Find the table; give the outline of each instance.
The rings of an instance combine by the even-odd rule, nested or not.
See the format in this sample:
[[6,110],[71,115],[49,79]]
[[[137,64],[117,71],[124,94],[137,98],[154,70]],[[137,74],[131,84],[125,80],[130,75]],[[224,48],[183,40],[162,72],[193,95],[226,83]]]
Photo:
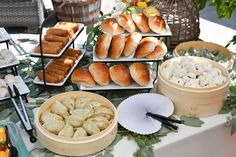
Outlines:
[[5,42],[8,49],[9,49],[9,44],[8,44],[11,39],[10,35],[9,35],[5,29],[6,28],[0,27],[0,43],[4,43]]

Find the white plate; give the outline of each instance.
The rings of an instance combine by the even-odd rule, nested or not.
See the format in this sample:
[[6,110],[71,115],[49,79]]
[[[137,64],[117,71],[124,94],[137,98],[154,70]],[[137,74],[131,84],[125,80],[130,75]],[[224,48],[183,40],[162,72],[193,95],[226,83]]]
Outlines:
[[[77,37],[82,30],[84,26],[85,25],[81,23],[77,23],[79,24],[79,28],[75,34],[73,36],[64,47],[58,54],[43,54],[43,56],[48,57],[52,57],[57,58],[55,57],[60,57],[71,44]],[[40,53],[36,53],[35,50],[38,45],[37,45],[30,51],[30,55],[34,57],[40,57],[41,55]]]
[[[20,62],[19,61],[11,51],[9,49],[9,53],[12,53],[14,56],[15,60],[12,62],[8,64],[2,65],[0,65],[0,69],[1,69],[14,66],[19,64]],[[8,50],[8,49],[7,48],[7,50]]]
[[[58,83],[46,83],[46,85],[51,86],[63,86],[64,84],[67,80],[71,74],[78,64],[82,58],[84,54],[84,51],[82,50],[81,49],[82,53],[75,63],[73,67],[71,69],[66,77],[62,82]],[[39,79],[37,75],[33,81],[33,83],[41,85],[44,85],[44,81]],[[46,69],[47,65],[49,65],[51,61],[51,60],[50,61],[45,67]]]
[[[16,82],[14,84],[18,89],[21,95],[24,95],[29,93],[31,91],[29,89],[21,77],[22,76],[15,76]],[[0,98],[0,101],[10,98],[10,96],[8,96],[6,97]]]
[[158,121],[150,117],[146,116],[146,113],[149,112],[162,115],[167,117],[171,115],[174,111],[174,106],[172,102],[169,98],[162,95],[157,94],[153,93],[145,93],[141,94],[138,94],[130,97],[126,99],[120,103],[117,109],[118,113],[118,122],[125,128],[131,131],[139,134],[143,134],[145,135],[154,133],[160,130],[161,126],[161,122]]
[[0,27],[0,42],[4,42],[12,39],[11,38],[10,36],[5,29],[6,28]]
[[109,85],[105,86],[98,85],[98,84],[93,87],[88,87],[78,84],[78,85],[81,91],[82,90],[90,91],[103,90],[117,90],[132,89],[152,89],[153,87],[153,79],[151,79],[147,86],[141,86],[139,85],[133,81],[131,85],[129,86],[120,86],[112,82]]

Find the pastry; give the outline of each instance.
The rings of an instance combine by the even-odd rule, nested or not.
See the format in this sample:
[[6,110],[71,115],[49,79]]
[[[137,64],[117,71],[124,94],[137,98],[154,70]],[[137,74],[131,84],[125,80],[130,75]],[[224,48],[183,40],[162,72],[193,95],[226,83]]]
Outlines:
[[110,82],[109,68],[108,67],[105,63],[94,63],[89,66],[89,71],[93,77],[96,82],[101,85],[104,86],[108,85]]
[[51,27],[53,28],[49,28],[46,33],[46,34],[50,34],[60,36],[66,36],[70,35],[69,31],[65,29],[58,27]]
[[136,49],[135,57],[137,58],[141,58],[146,56],[152,53],[157,45],[158,41],[157,38],[153,37],[147,37],[143,38],[138,46],[137,51]]
[[141,63],[133,63],[129,68],[131,76],[136,82],[137,83],[141,86],[147,86],[151,79],[150,77],[150,73],[147,67],[145,67],[147,66]]
[[140,31],[144,33],[150,32],[150,29],[148,24],[148,20],[146,16],[144,14],[140,13],[134,13],[133,15],[132,13],[132,18],[134,22]]
[[129,68],[122,64],[119,64],[115,65],[109,68],[109,73],[112,81],[121,86],[128,86],[132,83],[132,79],[129,71]]
[[[42,46],[42,52],[48,54],[58,54],[60,52],[61,48],[60,46],[56,45],[53,46],[53,45],[47,43],[43,43]],[[41,53],[40,46],[39,44],[35,49],[34,51],[37,53]]]
[[110,46],[109,53],[108,53],[110,58],[115,59],[119,58],[121,55],[125,45],[125,36],[122,34],[118,34],[114,36],[113,36]]
[[87,68],[78,68],[80,69],[76,69],[73,73],[71,77],[72,82],[74,82],[82,84],[84,86],[88,87],[92,87],[96,85],[96,83],[91,74]]
[[149,16],[148,19],[148,23],[151,30],[156,33],[162,33],[162,34],[166,33],[166,25],[164,20],[161,16],[155,15],[153,16]]
[[124,29],[120,26],[119,25],[116,20],[115,18],[109,18],[105,19],[104,21],[102,21],[101,25],[101,29],[103,32],[110,33],[114,35],[123,33],[124,31]]
[[46,34],[44,37],[44,40],[52,42],[62,42],[65,46],[69,40],[69,37],[65,36],[59,36],[50,34]]
[[132,33],[126,37],[125,45],[124,49],[122,53],[125,57],[133,57],[140,41],[142,38],[141,34],[136,32],[134,32]]
[[110,45],[112,39],[112,35],[109,33],[104,33],[104,34],[100,36],[96,44],[95,49],[95,54],[98,58],[103,59],[107,57],[108,55],[108,53]]
[[150,59],[156,59],[162,57],[166,54],[167,50],[167,48],[165,44],[165,43],[160,40],[158,41],[158,45],[157,45],[152,53],[146,56],[145,57],[145,58]]
[[133,21],[131,16],[127,14],[121,14],[116,16],[116,20],[120,26],[121,26],[127,31],[130,33],[135,32],[136,28],[136,27]]
[[[45,72],[45,78],[46,82],[51,83],[58,83],[63,81],[64,79],[65,78],[61,75],[56,74],[51,72]],[[37,75],[40,80],[43,80],[43,71],[38,71]]]

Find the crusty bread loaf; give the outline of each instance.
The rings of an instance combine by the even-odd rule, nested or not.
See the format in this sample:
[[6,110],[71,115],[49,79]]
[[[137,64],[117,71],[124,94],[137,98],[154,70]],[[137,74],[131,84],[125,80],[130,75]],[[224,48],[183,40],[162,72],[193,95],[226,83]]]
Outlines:
[[93,77],[96,82],[100,85],[105,86],[109,84],[110,82],[109,67],[104,63],[92,63],[89,67],[89,71]]
[[110,76],[112,81],[121,86],[128,86],[132,83],[132,79],[129,71],[129,68],[122,64],[118,64],[116,65],[115,65],[109,68],[109,70]]
[[140,13],[134,13],[133,15],[132,13],[132,18],[137,27],[141,32],[145,33],[150,32],[150,29],[148,24],[148,20],[146,16],[144,14]]
[[131,76],[136,82],[137,83],[141,86],[147,86],[150,81],[150,73],[147,67],[145,67],[147,66],[141,63],[133,63],[129,68]]
[[137,51],[136,49],[135,57],[137,58],[141,58],[146,56],[152,53],[157,45],[158,41],[157,38],[153,37],[147,37],[143,38],[138,46]]
[[115,17],[117,22],[118,22],[118,24],[124,28],[124,29],[130,33],[134,32],[136,29],[136,27],[133,21],[131,16],[127,14],[120,14]]
[[125,46],[123,51],[123,55],[127,57],[133,57],[140,41],[142,39],[142,35],[141,34],[137,32],[134,32],[132,33],[126,37]]
[[96,44],[95,49],[95,54],[98,58],[103,59],[107,57],[108,55],[108,53],[110,45],[112,39],[112,35],[109,33],[104,33],[104,34],[100,36]]
[[79,83],[84,86],[88,87],[92,87],[96,85],[96,83],[88,69],[89,68],[78,68],[80,69],[76,69],[72,74],[71,79],[72,82]]
[[157,45],[152,53],[146,56],[145,57],[145,58],[150,59],[157,59],[164,56],[165,55],[167,51],[167,47],[166,47],[165,43],[160,40],[158,41],[158,45]]
[[110,58],[115,59],[119,58],[121,55],[125,45],[125,35],[121,34],[116,34],[118,35],[114,35],[111,42],[110,46],[109,53],[108,53]]
[[161,16],[153,15],[155,16],[149,16],[148,19],[148,23],[151,30],[156,33],[160,33],[165,34],[166,32],[166,24],[164,20]]
[[124,32],[124,30],[117,22],[115,18],[108,18],[104,20],[103,21],[101,24],[101,29],[103,32],[110,33],[114,35],[119,34]]

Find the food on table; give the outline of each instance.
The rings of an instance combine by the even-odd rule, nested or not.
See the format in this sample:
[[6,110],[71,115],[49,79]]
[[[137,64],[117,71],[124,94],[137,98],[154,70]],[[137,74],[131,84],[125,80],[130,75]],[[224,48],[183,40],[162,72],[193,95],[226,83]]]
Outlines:
[[161,16],[155,15],[151,16],[149,16],[148,19],[148,23],[151,30],[156,33],[161,33],[165,34],[166,32],[166,25],[164,20]]
[[212,50],[208,48],[207,47],[200,50],[197,49],[193,47],[192,47],[188,50],[180,49],[178,53],[181,56],[194,56],[203,57],[213,60],[217,62],[223,63],[229,60],[228,59],[228,58],[222,53],[218,50]]
[[161,16],[160,12],[153,6],[150,6],[148,7],[143,10],[143,14],[147,17],[154,15]]
[[108,55],[108,53],[110,45],[112,39],[112,35],[108,33],[104,33],[104,34],[100,36],[95,46],[95,53],[98,58],[102,59],[107,57]]
[[[41,114],[40,119],[41,125],[49,132],[62,137],[73,138],[77,138],[84,137],[96,134],[107,128],[112,121],[114,117],[114,113],[109,107],[105,106],[100,102],[93,98],[85,97],[66,97],[60,101],[56,100],[48,109]],[[69,102],[75,105],[71,105],[71,107],[67,107]]]
[[13,54],[9,49],[1,49],[0,52],[0,66],[8,65],[9,64],[17,60],[16,59],[16,58]]
[[[145,65],[141,63],[133,63],[129,68],[122,64],[120,64],[114,65],[109,68],[105,63],[94,63],[89,66],[89,71],[87,68],[83,68],[77,69],[73,72],[72,77],[72,82],[79,83],[87,87],[92,87],[96,85],[97,82],[99,85],[106,86],[110,84],[110,80],[111,80],[116,84],[122,86],[128,86],[132,84],[133,80],[138,84],[141,86],[147,86],[151,79],[150,77],[150,73],[146,65]],[[91,79],[91,85],[86,78]],[[78,108],[76,104],[75,102],[75,108]],[[87,71],[85,72],[79,72],[81,71]],[[78,100],[79,102],[82,100]],[[88,100],[86,101],[90,101],[92,100]],[[85,76],[82,75],[85,74]]]
[[105,86],[109,84],[110,82],[109,67],[104,63],[92,63],[89,67],[89,71],[93,77],[96,82],[100,85]]
[[118,24],[124,28],[124,29],[130,33],[135,32],[136,28],[136,27],[131,16],[128,14],[120,14],[115,17],[117,22],[118,22]]
[[122,64],[119,64],[115,65],[109,68],[109,73],[112,81],[121,86],[128,86],[132,83],[132,79],[129,71],[129,68]]
[[136,59],[137,58],[142,58],[152,53],[154,50],[158,43],[158,39],[154,37],[147,37],[143,38],[140,42],[140,44],[139,44],[135,54]]
[[137,58],[141,58],[156,59],[164,55],[167,51],[166,45],[160,40],[154,37],[146,37],[142,39],[142,37],[140,33],[134,32],[125,37],[124,36],[123,34],[119,34],[112,37],[111,34],[106,33],[99,37],[98,42],[97,41],[95,48],[95,56],[101,59],[104,59],[108,57],[112,59],[118,59],[123,56],[126,57],[131,57],[135,56]]
[[8,86],[12,87],[12,85],[16,83],[16,79],[14,75],[10,74],[8,74],[4,76],[4,79],[1,79],[0,77],[0,98],[3,98],[9,96],[9,93],[7,87]]
[[147,66],[142,63],[133,63],[129,68],[131,76],[133,79],[134,80],[141,86],[147,86],[151,79],[150,77],[150,73],[147,67]]
[[122,53],[125,57],[129,57],[129,56],[133,57],[140,41],[142,39],[142,35],[141,34],[137,32],[134,32],[130,34],[126,37],[125,45],[124,49]]
[[96,83],[91,74],[87,68],[81,68],[74,70],[74,71],[71,77],[72,82],[76,82],[88,87],[92,87],[96,85]]
[[148,24],[148,20],[146,16],[144,14],[140,13],[134,13],[133,15],[132,13],[132,18],[134,22],[140,31],[144,33],[150,32],[150,28]]
[[[50,54],[57,54],[61,52],[61,50],[68,42],[73,36],[79,28],[79,26],[77,23],[63,22],[59,22],[53,27],[49,28],[44,36],[44,39],[42,45],[42,49],[43,53]],[[39,45],[35,48],[34,52],[39,53],[41,53],[41,50]]]
[[[45,78],[46,82],[51,83],[58,83],[64,81],[64,80],[67,76],[71,69],[74,65],[76,61],[80,56],[81,54],[81,50],[69,49],[62,55],[62,57],[56,59],[52,59],[52,61],[46,66],[45,71]],[[38,71],[37,75],[40,80],[43,80],[43,71],[41,70],[42,71]]]
[[116,34],[118,35],[114,35],[112,38],[112,42],[111,40],[110,46],[109,53],[108,53],[110,58],[115,59],[119,58],[121,55],[123,51],[125,44],[125,35],[121,34]]
[[110,33],[114,35],[123,33],[124,31],[124,30],[117,22],[115,18],[108,18],[104,20],[103,20],[101,24],[101,29],[103,32]]
[[2,127],[0,127],[0,157],[9,157],[10,151],[8,147],[6,145],[6,140],[8,137],[7,136],[6,129]]
[[179,61],[175,61],[165,67],[164,68],[162,72],[164,77],[170,81],[176,84],[187,87],[196,88],[201,88],[214,87],[223,83],[226,82],[226,77],[222,74],[221,70],[217,68],[212,66],[208,61],[205,61],[201,63],[199,63],[188,57],[184,57]]
[[165,55],[167,51],[167,48],[165,44],[160,40],[158,40],[158,43],[153,52],[146,56],[145,57],[145,58],[150,59],[159,58]]

